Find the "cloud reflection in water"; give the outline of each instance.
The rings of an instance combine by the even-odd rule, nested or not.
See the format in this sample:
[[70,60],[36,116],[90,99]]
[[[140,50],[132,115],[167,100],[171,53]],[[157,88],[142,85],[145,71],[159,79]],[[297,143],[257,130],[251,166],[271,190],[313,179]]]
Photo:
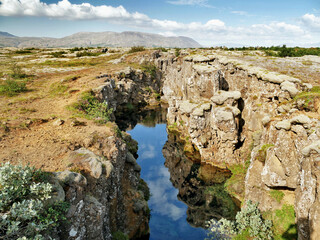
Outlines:
[[155,157],[156,155],[155,150],[155,146],[154,146],[150,144],[141,144],[143,145],[139,146],[141,154],[140,152],[140,155],[139,160],[151,159]]
[[163,165],[159,168],[151,168],[148,176],[154,178],[155,180],[150,179],[147,181],[151,192],[152,196],[149,203],[152,210],[160,215],[164,215],[170,217],[174,221],[178,220],[184,216],[187,208],[182,208],[175,205],[174,202],[177,198],[178,190],[172,187],[171,183],[169,179],[170,175],[167,169]]

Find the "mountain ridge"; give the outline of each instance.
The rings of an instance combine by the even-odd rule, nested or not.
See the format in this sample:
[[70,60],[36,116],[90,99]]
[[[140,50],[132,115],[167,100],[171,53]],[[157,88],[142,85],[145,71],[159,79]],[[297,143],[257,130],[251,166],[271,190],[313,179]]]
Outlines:
[[105,32],[80,32],[60,38],[42,37],[18,37],[6,32],[0,32],[0,47],[130,47],[134,46],[155,47],[170,47],[187,48],[189,47],[194,48],[201,47],[200,44],[191,38],[182,36],[174,37],[166,37],[159,34],[128,31],[119,33],[115,32],[107,31]]
[[7,32],[4,32],[0,31],[0,37],[18,37]]

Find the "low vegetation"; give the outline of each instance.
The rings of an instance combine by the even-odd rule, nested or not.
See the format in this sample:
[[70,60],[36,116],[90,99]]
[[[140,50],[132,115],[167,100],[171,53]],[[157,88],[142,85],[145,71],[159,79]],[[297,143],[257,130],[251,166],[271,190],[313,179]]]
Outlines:
[[0,239],[17,239],[21,240],[34,239],[45,239],[45,236],[51,234],[55,227],[58,227],[62,220],[66,220],[65,215],[69,205],[65,202],[58,202],[50,205],[48,201],[51,197],[51,194],[53,187],[48,181],[49,177],[48,174],[30,167],[16,166],[9,164],[11,163],[6,163],[0,166],[0,217]]
[[50,89],[49,91],[50,95],[54,97],[57,96],[63,96],[65,94],[69,87],[66,85],[62,83],[58,82],[54,83],[50,85]]
[[149,62],[144,62],[141,66],[141,70],[145,73],[150,75],[152,78],[153,79],[157,78],[156,77],[157,71],[157,67],[153,64]]
[[[316,107],[317,101],[320,103],[320,86],[314,86],[310,91],[302,92],[297,95],[294,99],[296,102],[300,100],[304,101],[303,105],[298,107],[302,108],[299,110],[313,111],[317,111]],[[320,107],[319,105],[318,107]]]
[[239,210],[232,198],[226,190],[223,184],[213,184],[215,185],[207,186],[205,190],[205,194],[207,194],[211,195],[214,199],[210,205],[212,207],[219,208],[219,214],[220,214],[224,217],[229,219],[233,218],[238,210]]
[[113,232],[112,235],[112,239],[117,240],[129,240],[129,239],[128,235],[120,231],[115,231],[117,232]]
[[265,144],[263,145],[262,145],[260,149],[259,149],[257,154],[256,159],[259,160],[259,161],[264,163],[266,159],[267,153],[267,151],[269,148],[275,146],[272,144]]
[[129,54],[132,53],[144,51],[146,50],[145,47],[141,46],[133,46],[135,47],[131,47],[131,48],[128,52]]
[[25,73],[22,69],[18,64],[14,63],[11,68],[11,72],[12,71],[9,75],[10,78],[18,80],[20,79],[24,79],[29,77],[29,75]]
[[281,209],[270,211],[263,213],[264,218],[271,220],[273,222],[273,226],[272,228],[274,235],[274,240],[279,240],[298,239],[297,228],[295,221],[295,215],[294,206],[285,204],[286,205],[283,205]]
[[65,57],[64,53],[65,54],[68,52],[62,51],[59,51],[55,52],[49,54],[56,58],[58,58]]
[[63,82],[71,82],[76,80],[82,77],[79,75],[70,75],[72,76],[68,76],[63,79]]
[[273,225],[271,220],[265,220],[262,215],[258,207],[258,203],[253,203],[249,200],[246,207],[241,209],[241,211],[237,213],[235,221],[231,221],[223,218],[217,222],[214,218],[208,224],[209,227],[208,232],[210,239],[235,239],[239,240],[256,239],[270,240],[273,239],[273,234],[272,227]]
[[11,68],[11,72],[6,76],[6,80],[5,80],[1,83],[0,84],[0,95],[4,95],[10,97],[18,95],[19,93],[26,92],[27,90],[26,84],[29,79],[30,75],[28,75],[22,70],[21,66],[20,66],[15,63],[14,62]]
[[269,193],[271,197],[277,201],[279,203],[281,202],[284,197],[284,193],[278,190],[271,190]]
[[145,201],[149,201],[151,196],[150,190],[146,182],[142,179],[140,179],[138,187],[138,190],[143,192]]
[[31,54],[32,52],[32,51],[25,49],[21,49],[23,50],[19,50],[15,51],[15,54]]
[[261,47],[251,47],[231,48],[225,48],[225,50],[234,51],[251,51],[258,50],[263,51],[265,52],[267,56],[282,57],[300,57],[306,55],[313,55],[320,56],[320,48],[312,48],[292,47],[288,47],[285,45],[281,46]]
[[82,51],[92,49],[92,47],[75,47],[68,50],[72,53],[78,51]]
[[182,49],[178,48],[175,48],[175,56],[178,57],[180,56],[180,50]]
[[232,175],[225,183],[225,188],[228,192],[230,194],[233,196],[238,197],[241,199],[244,197],[245,181],[245,179],[248,167],[249,167],[250,161],[248,161],[244,164],[236,164],[232,166],[229,167],[230,171],[231,171]]
[[84,51],[80,51],[82,52],[77,52],[76,57],[92,56],[98,56],[104,53],[100,52],[96,52]]
[[107,104],[103,103],[105,102],[101,102],[90,92],[87,92],[83,93],[78,102],[74,103],[71,107],[71,110],[75,110],[78,113],[89,119],[92,119],[99,123],[105,123],[109,121],[110,119],[110,115],[112,114],[113,110],[112,108],[109,109]]
[[14,96],[18,95],[20,93],[27,91],[26,82],[12,79],[7,79],[1,84],[0,85],[0,95],[3,95],[11,97]]
[[156,48],[156,50],[160,50],[162,52],[168,52],[168,49],[163,47],[158,47],[160,48]]

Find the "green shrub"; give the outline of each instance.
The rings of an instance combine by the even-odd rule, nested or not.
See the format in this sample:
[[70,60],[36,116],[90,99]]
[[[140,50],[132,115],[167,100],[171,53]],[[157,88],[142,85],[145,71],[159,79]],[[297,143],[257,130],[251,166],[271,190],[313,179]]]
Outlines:
[[156,50],[160,50],[162,52],[168,52],[168,49],[163,47],[160,47],[156,48]]
[[30,167],[14,166],[9,163],[6,163],[0,166],[0,217],[0,239],[44,239],[44,235],[48,233],[55,227],[59,226],[60,221],[65,219],[64,215],[68,208],[68,204],[64,202],[56,203],[52,205],[46,204],[47,200],[51,198],[52,185],[47,182],[42,182],[38,180],[47,179],[41,171]]
[[251,201],[247,201],[247,208],[242,208],[240,212],[237,213],[235,221],[227,220],[223,218],[217,222],[214,218],[208,222],[209,229],[208,236],[212,238],[209,239],[216,239],[218,236],[218,239],[231,239],[229,238],[238,239],[247,239],[249,238],[265,240],[269,240],[273,239],[272,224],[272,220],[265,220],[262,216],[260,211],[258,208],[258,203],[253,204]]
[[146,62],[145,62],[141,65],[141,69],[142,69],[144,73],[146,73],[150,75],[152,79],[155,79],[156,77],[157,72],[157,68],[154,64]]
[[63,55],[67,53],[64,51],[57,51],[59,52],[54,52],[49,54],[56,58],[66,57]]
[[14,52],[17,54],[29,54],[33,53],[29,50],[18,50]]
[[129,53],[133,53],[147,50],[144,48],[146,47],[140,46],[135,46],[131,47],[131,49],[127,52]]
[[180,56],[180,48],[175,48],[175,56],[178,57]]
[[15,63],[11,68],[12,73],[9,76],[14,79],[23,79],[29,77],[29,75],[28,75],[22,70],[21,66],[20,66]]
[[22,81],[11,79],[6,79],[3,84],[0,85],[0,95],[13,96],[14,96],[22,92],[23,92],[27,91],[26,84],[24,81]]
[[310,48],[292,47],[288,47],[285,45],[281,46],[261,47],[251,47],[231,48],[227,48],[224,50],[230,50],[245,51],[249,50],[250,51],[256,50],[260,50],[265,52],[267,56],[280,57],[300,57],[306,55],[313,55],[320,56],[320,49],[319,47],[315,48],[314,47]]
[[102,54],[101,52],[94,52],[84,51],[82,52],[78,52],[76,55],[76,57],[91,56],[98,56]]
[[77,51],[88,50],[88,48],[79,47],[81,48],[77,47],[76,47],[69,49],[71,53],[72,51],[72,53]]
[[96,120],[99,123],[105,123],[109,121],[110,119],[110,115],[112,114],[113,110],[112,108],[109,109],[107,104],[103,102],[101,102],[96,98],[92,95],[91,91],[83,94],[79,101],[72,106],[72,108],[84,114],[87,118]]
[[117,232],[113,232],[112,235],[112,239],[115,240],[129,240],[129,239],[128,235],[120,231],[115,231]]

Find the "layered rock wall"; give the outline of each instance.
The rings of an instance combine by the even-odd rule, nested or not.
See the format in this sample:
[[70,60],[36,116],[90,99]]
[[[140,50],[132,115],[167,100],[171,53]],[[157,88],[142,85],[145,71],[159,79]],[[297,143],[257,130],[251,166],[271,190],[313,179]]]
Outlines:
[[[130,239],[138,239],[149,234],[149,222],[150,212],[146,199],[148,188],[140,177],[140,167],[136,162],[137,143],[128,135],[120,131],[116,124],[111,124],[110,128],[114,130],[112,134],[108,136],[99,132],[94,132],[85,139],[81,139],[71,154],[64,160],[73,172],[67,170],[55,174],[57,192],[61,193],[59,199],[69,201],[71,206],[67,216],[68,222],[62,230],[61,239],[92,239],[103,240],[112,239],[112,233],[119,232],[128,235]],[[160,91],[160,79],[157,72],[152,76],[139,70],[128,68],[116,74],[97,76],[105,79],[105,84],[92,90],[101,101],[105,101],[114,112],[113,119],[118,112],[130,115],[130,111],[136,111],[142,106],[159,104],[156,93]]]
[[137,164],[132,154],[128,151],[126,143],[120,138],[112,136],[106,138],[103,134],[94,133],[85,140],[82,148],[72,151],[65,160],[73,168],[72,172],[68,170],[55,173],[56,185],[58,200],[65,200],[71,203],[67,216],[68,221],[63,227],[60,239],[102,239],[100,240],[112,239],[112,233],[120,231],[134,239],[148,234],[149,211],[146,200],[144,198],[144,194],[141,190],[140,168]]
[[[207,163],[224,169],[235,164],[243,163],[249,160],[250,164],[245,181],[245,199],[259,201],[262,210],[271,210],[279,208],[284,204],[294,204],[298,226],[299,239],[317,239],[319,234],[316,229],[320,223],[318,219],[318,173],[320,126],[319,115],[300,111],[294,98],[300,91],[309,91],[312,86],[305,84],[299,79],[265,70],[242,62],[207,52],[202,55],[191,55],[177,58],[169,53],[155,60],[158,66],[164,72],[163,85],[163,94],[169,105],[167,119],[169,124],[179,129],[184,135],[189,137],[195,149],[200,152],[202,163]],[[279,202],[269,193],[274,190],[284,193],[284,198]]]

